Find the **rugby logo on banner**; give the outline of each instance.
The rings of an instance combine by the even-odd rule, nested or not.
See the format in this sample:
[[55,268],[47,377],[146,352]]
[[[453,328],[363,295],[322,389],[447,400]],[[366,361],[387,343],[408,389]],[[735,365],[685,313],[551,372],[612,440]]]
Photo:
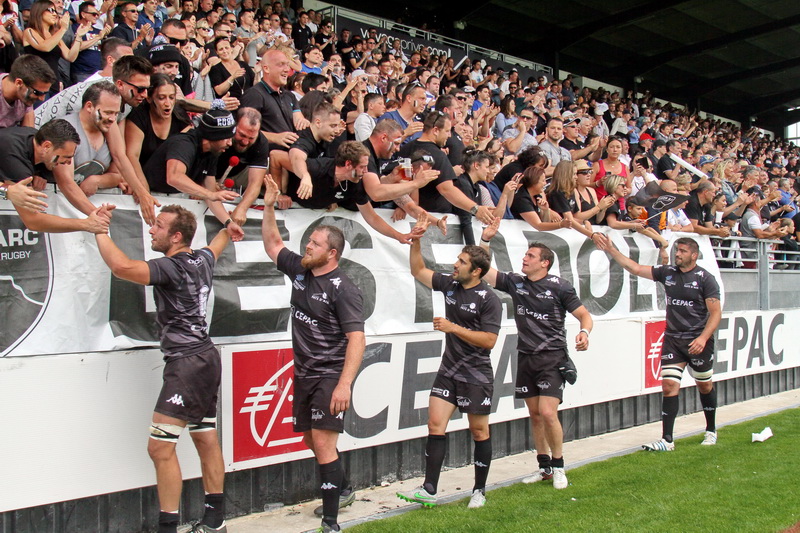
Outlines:
[[235,461],[243,461],[270,457],[305,450],[302,434],[294,433],[292,424],[293,377],[293,351],[289,349],[232,352],[233,391],[233,452]]
[[666,323],[663,319],[659,321],[645,321],[644,351],[645,356],[644,373],[644,389],[661,388],[661,383],[660,373],[661,367],[661,353],[664,340],[664,335]]
[[47,235],[27,230],[15,211],[13,212],[0,212],[0,296],[0,304],[5,314],[3,326],[0,330],[0,356],[4,356],[13,349],[32,332],[44,313],[51,293],[52,283],[52,262]]

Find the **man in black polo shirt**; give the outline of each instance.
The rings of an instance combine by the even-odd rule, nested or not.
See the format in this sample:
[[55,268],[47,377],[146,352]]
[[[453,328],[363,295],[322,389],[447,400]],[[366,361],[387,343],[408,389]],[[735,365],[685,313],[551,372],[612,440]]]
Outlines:
[[706,420],[706,429],[702,445],[715,445],[717,440],[715,421],[717,399],[712,380],[714,357],[714,333],[719,325],[722,313],[719,285],[713,275],[696,264],[699,254],[699,246],[695,240],[686,237],[675,240],[675,266],[643,266],[625,256],[611,244],[606,250],[613,259],[630,273],[663,284],[666,292],[666,327],[661,358],[662,398],[662,439],[642,447],[650,451],[674,451],[673,430],[679,406],[678,397],[683,370],[688,365],[695,380]]
[[267,176],[262,231],[265,250],[280,271],[292,280],[291,311],[292,319],[292,344],[294,355],[294,392],[293,409],[294,431],[303,433],[306,446],[314,453],[319,468],[323,505],[322,532],[338,531],[338,508],[353,502],[356,494],[351,490],[342,502],[340,496],[346,485],[344,470],[336,446],[339,434],[344,430],[344,415],[351,403],[352,385],[362,361],[365,348],[363,301],[361,291],[338,266],[345,243],[341,230],[332,226],[317,226],[310,236],[302,257],[288,250],[285,246],[276,222],[274,207],[279,191],[277,184]]
[[702,180],[698,185],[695,190],[690,193],[690,197],[687,205],[684,210],[687,217],[692,223],[694,232],[703,235],[715,236],[725,238],[730,237],[730,232],[728,227],[724,225],[718,228],[714,227],[714,219],[711,211],[711,207],[715,194],[716,188],[713,183],[708,180]]
[[296,132],[309,126],[309,122],[303,117],[300,109],[290,91],[285,89],[288,75],[290,69],[287,57],[283,52],[276,50],[268,50],[263,56],[261,61],[263,80],[246,91],[241,100],[241,106],[256,108],[262,114],[262,122],[261,127],[273,149],[280,148],[288,150],[298,137]]
[[468,212],[485,224],[491,223],[494,218],[491,207],[479,205],[474,201],[466,197],[454,184],[456,177],[453,167],[446,155],[442,150],[450,134],[452,122],[449,116],[436,110],[428,114],[423,123],[423,132],[419,139],[406,143],[400,150],[400,157],[409,157],[420,149],[429,153],[434,159],[434,169],[440,171],[440,175],[436,179],[420,189],[419,196],[419,205],[427,211],[441,213],[453,213],[453,206]]
[[43,125],[38,131],[33,128],[23,127],[0,128],[0,144],[3,148],[3,162],[0,166],[0,200],[10,199],[15,207],[22,221],[29,230],[59,233],[63,232],[84,231],[95,233],[107,233],[110,219],[106,210],[98,209],[89,212],[86,219],[69,219],[44,213],[48,205],[38,198],[46,198],[45,194],[39,192],[45,187],[46,181],[53,181],[53,170],[60,166],[71,171],[73,158],[77,147],[80,143],[80,138],[74,127],[64,119],[55,119]]
[[216,430],[217,396],[221,378],[220,356],[209,336],[206,315],[207,300],[211,290],[214,265],[230,241],[227,231],[220,231],[207,247],[195,251],[190,248],[198,224],[194,215],[180,206],[170,205],[163,208],[150,231],[153,251],[163,253],[165,257],[147,261],[131,260],[116,245],[108,235],[97,235],[96,240],[101,255],[115,276],[134,283],[153,286],[160,332],[160,343],[166,363],[163,374],[163,385],[153,413],[148,451],[156,469],[159,504],[159,533],[177,533],[182,483],[179,463],[175,449],[181,433],[187,425],[203,466],[203,484],[206,492],[204,517],[192,530],[208,533],[226,531],[224,520],[224,464]]
[[338,149],[334,158],[326,157],[307,160],[308,168],[313,184],[312,194],[309,198],[296,200],[301,206],[312,209],[330,209],[340,207],[350,210],[358,210],[369,225],[378,232],[403,244],[410,244],[411,234],[402,234],[393,228],[375,212],[363,187],[361,180],[368,167],[369,153],[364,145],[355,141],[345,141]]
[[[522,274],[499,272],[493,268],[487,273],[486,280],[490,285],[509,294],[513,300],[518,334],[518,366],[514,398],[524,399],[531,416],[531,424],[539,468],[533,475],[523,479],[523,483],[532,483],[552,478],[554,489],[566,489],[569,483],[564,471],[563,444],[563,431],[558,416],[558,407],[563,398],[563,391],[567,382],[561,370],[569,361],[565,324],[566,313],[570,313],[579,321],[581,329],[575,339],[577,351],[587,350],[593,323],[592,316],[578,298],[574,287],[565,279],[549,274],[555,257],[551,249],[540,243],[531,243],[522,261]],[[487,249],[500,224],[495,223],[484,229],[480,244]]]
[[655,167],[655,174],[657,178],[661,180],[666,179],[674,180],[680,172],[682,167],[679,167],[675,161],[670,156],[671,153],[680,157],[681,146],[679,141],[675,139],[669,139],[666,144],[666,153],[663,154],[658,161]]
[[[428,435],[425,452],[426,473],[423,485],[415,490],[397,493],[398,498],[431,507],[437,504],[438,481],[447,446],[446,429],[450,418],[457,408],[468,415],[469,425],[474,441],[474,459],[475,479],[469,509],[485,506],[485,487],[492,455],[488,418],[491,411],[494,375],[490,357],[500,328],[502,308],[499,298],[482,279],[491,267],[490,254],[478,246],[465,246],[456,261],[451,274],[442,274],[426,268],[418,239],[411,244],[410,257],[411,272],[417,281],[434,290],[445,294],[445,318],[437,317],[433,319],[434,330],[445,332],[445,347],[441,364],[430,393],[428,411]],[[416,227],[427,228],[427,216]]]
[[235,120],[230,112],[221,110],[212,110],[202,115],[198,129],[171,137],[156,150],[146,164],[143,171],[148,180],[151,191],[165,193],[176,193],[180,192],[204,199],[210,210],[228,230],[232,239],[244,234],[241,228],[228,214],[222,202],[234,200],[240,194],[227,190],[217,190],[216,176],[218,156],[232,145],[232,138],[235,133]]

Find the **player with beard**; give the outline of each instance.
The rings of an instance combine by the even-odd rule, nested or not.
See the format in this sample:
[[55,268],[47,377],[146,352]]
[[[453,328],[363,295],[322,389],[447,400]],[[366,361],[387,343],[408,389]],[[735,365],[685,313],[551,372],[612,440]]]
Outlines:
[[[201,521],[192,530],[206,533],[227,531],[224,520],[224,464],[216,430],[217,396],[221,378],[221,365],[219,353],[209,337],[206,316],[207,299],[211,290],[214,265],[229,242],[228,232],[221,230],[207,247],[196,250],[190,248],[198,224],[193,214],[180,206],[170,205],[162,209],[150,231],[153,250],[162,253],[165,257],[148,261],[132,260],[121,251],[108,235],[98,235],[96,239],[101,256],[118,278],[140,284],[153,286],[160,332],[160,343],[166,363],[163,374],[163,385],[153,414],[148,451],[156,469],[159,504],[159,533],[173,533],[177,531],[182,484],[181,472],[175,448],[182,431],[187,425],[201,461],[206,510]],[[241,233],[234,240],[243,238]]]
[[[418,239],[411,244],[410,257],[411,272],[417,281],[429,288],[445,294],[446,318],[436,317],[432,320],[434,329],[445,333],[446,344],[441,364],[430,393],[428,411],[428,436],[425,451],[426,474],[424,484],[415,490],[397,493],[398,498],[431,507],[437,504],[438,481],[447,446],[446,433],[448,422],[456,409],[468,415],[469,425],[474,441],[474,458],[475,482],[468,508],[477,508],[485,505],[485,487],[492,455],[489,427],[489,415],[491,411],[494,379],[490,356],[491,350],[495,345],[500,327],[502,307],[499,298],[482,279],[491,267],[490,253],[477,246],[465,246],[455,262],[452,274],[437,273],[425,267]],[[423,231],[427,228],[428,218],[424,216],[416,225]]]
[[613,259],[629,272],[638,276],[655,281],[664,285],[666,296],[666,327],[661,355],[662,401],[662,439],[643,445],[644,449],[650,451],[673,451],[675,447],[673,440],[673,429],[679,406],[679,394],[682,375],[687,363],[691,374],[695,380],[706,420],[706,428],[702,445],[715,445],[717,441],[715,418],[717,399],[712,380],[714,357],[714,333],[719,325],[722,314],[719,285],[711,273],[697,265],[699,247],[696,241],[687,237],[676,239],[674,246],[675,265],[643,266],[625,256],[612,245],[605,249]]
[[[558,407],[562,400],[566,381],[561,369],[569,364],[565,325],[566,312],[570,313],[579,321],[581,329],[576,337],[576,350],[581,351],[588,349],[593,320],[590,313],[578,298],[574,287],[565,279],[549,274],[555,257],[553,251],[542,243],[532,242],[522,260],[522,274],[498,272],[494,267],[486,274],[486,281],[492,286],[509,294],[513,300],[518,336],[518,366],[514,398],[524,399],[529,411],[539,470],[522,480],[525,484],[552,478],[554,489],[567,489],[568,482],[564,469],[563,446],[563,430],[558,417]],[[488,249],[490,241],[497,232],[500,223],[496,222],[483,230],[480,246]]]
[[344,414],[350,406],[352,386],[362,360],[365,348],[363,301],[361,291],[338,266],[345,243],[341,230],[332,226],[318,225],[311,234],[303,256],[294,253],[285,247],[275,218],[275,207],[280,187],[267,175],[262,228],[262,234],[265,250],[280,271],[292,280],[291,306],[292,344],[294,355],[294,394],[293,407],[294,431],[303,433],[306,446],[314,453],[319,469],[323,506],[321,532],[338,531],[338,508],[352,504],[356,494],[349,488],[336,446],[339,434],[344,431]]
[[205,200],[210,210],[229,231],[232,238],[242,232],[240,225],[231,218],[221,202],[236,199],[240,194],[227,190],[218,190],[216,178],[218,156],[231,146],[236,129],[236,123],[230,111],[212,110],[202,115],[198,127],[192,131],[171,137],[156,150],[143,168],[152,192],[175,193],[181,192]]

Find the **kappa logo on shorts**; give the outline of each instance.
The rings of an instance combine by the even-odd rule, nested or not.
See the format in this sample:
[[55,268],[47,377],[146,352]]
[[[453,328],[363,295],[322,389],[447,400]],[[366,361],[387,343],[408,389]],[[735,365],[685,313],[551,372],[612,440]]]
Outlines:
[[52,291],[53,274],[49,238],[46,234],[41,234],[27,229],[12,207],[9,211],[0,212],[3,230],[0,230],[0,298],[3,302],[4,308],[13,311],[6,313],[3,325],[0,329],[0,357],[8,354],[31,333],[43,315]]
[[336,419],[343,420],[344,414],[343,410],[342,412],[341,412],[335,416]]
[[311,418],[313,421],[317,421],[323,419],[324,417],[324,413],[322,410],[318,409],[311,409]]
[[489,397],[485,397],[481,404],[481,406],[491,406],[491,398]]
[[467,397],[461,396],[457,396],[457,405],[460,407],[465,408],[470,406],[471,404],[471,400]]
[[537,387],[540,389],[545,390],[550,388],[551,386],[550,382],[546,380],[541,380],[537,382]]
[[184,402],[181,395],[175,393],[172,397],[167,400],[165,400],[169,403],[174,403],[172,404],[186,407],[185,406]]

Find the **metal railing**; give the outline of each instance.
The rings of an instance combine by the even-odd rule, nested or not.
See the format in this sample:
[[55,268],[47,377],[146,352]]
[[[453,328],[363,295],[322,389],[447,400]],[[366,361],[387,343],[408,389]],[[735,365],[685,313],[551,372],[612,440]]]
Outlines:
[[726,292],[726,309],[733,310],[757,309],[762,310],[795,307],[800,303],[800,252],[780,249],[783,241],[742,237],[730,237],[724,240],[712,240],[712,246],[716,255]]
[[410,26],[337,6],[330,6],[318,10],[326,17],[336,20],[337,14],[372,26],[376,28],[400,32],[413,37],[464,50],[468,56],[473,52],[492,59],[521,67],[546,73],[552,76],[553,71],[552,67],[493,50],[481,47],[462,41]]

